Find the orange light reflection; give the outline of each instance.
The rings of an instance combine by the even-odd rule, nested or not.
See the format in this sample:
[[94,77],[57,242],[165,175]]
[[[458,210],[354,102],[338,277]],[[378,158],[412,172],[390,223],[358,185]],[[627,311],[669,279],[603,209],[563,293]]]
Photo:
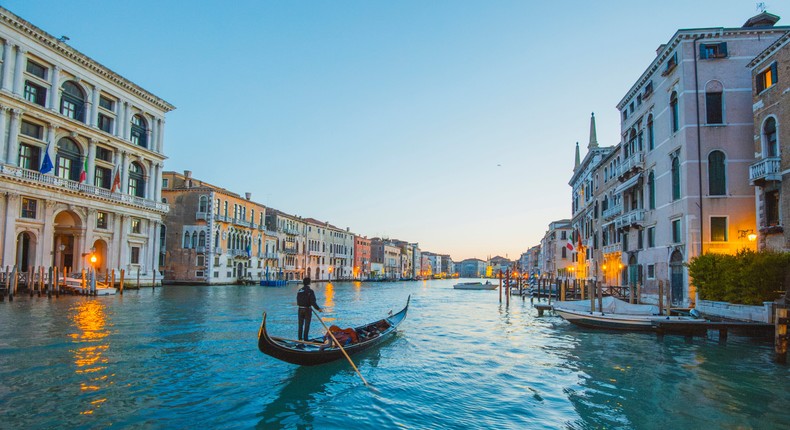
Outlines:
[[[81,392],[100,392],[102,388],[110,384],[108,375],[106,374],[108,359],[105,354],[109,347],[105,339],[110,333],[107,327],[107,318],[104,306],[101,301],[88,299],[76,305],[72,319],[78,332],[70,334],[73,343],[78,344],[77,349],[72,350],[76,367],[75,373],[87,377],[80,385]],[[80,413],[84,415],[93,414],[98,407],[107,400],[104,396],[90,400],[88,408]]]

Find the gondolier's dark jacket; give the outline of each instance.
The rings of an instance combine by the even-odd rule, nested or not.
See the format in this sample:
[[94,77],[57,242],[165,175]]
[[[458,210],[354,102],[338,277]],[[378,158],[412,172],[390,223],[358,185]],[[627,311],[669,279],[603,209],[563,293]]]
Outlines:
[[306,309],[312,306],[314,308],[320,311],[321,309],[317,304],[315,294],[313,290],[308,287],[303,287],[298,290],[297,297],[297,303],[300,308],[304,308]]

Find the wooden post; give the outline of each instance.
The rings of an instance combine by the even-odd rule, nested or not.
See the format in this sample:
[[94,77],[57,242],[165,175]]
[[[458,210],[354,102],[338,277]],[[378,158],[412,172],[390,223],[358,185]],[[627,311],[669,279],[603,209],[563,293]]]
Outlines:
[[663,308],[664,310],[663,303],[663,286],[664,288],[663,280],[659,280],[658,283],[658,297],[659,315],[663,315]]
[[51,266],[48,270],[48,277],[47,294],[48,298],[51,298],[53,289],[53,269]]
[[56,266],[52,268],[53,276],[53,288],[56,298],[59,297],[60,290],[59,285],[59,270]]
[[28,290],[31,298],[33,297],[34,293],[35,284],[34,279],[34,270],[32,265],[28,267],[28,276],[26,280],[26,287]]
[[596,287],[597,287],[595,283],[590,283],[589,288],[589,292],[590,292],[589,296],[590,300],[591,312],[595,312],[595,291]]
[[576,280],[577,287],[580,289],[580,300],[583,300],[587,298],[586,293],[586,283],[579,281],[581,280]]
[[666,285],[665,291],[666,295],[666,314],[670,316],[672,303],[671,298],[671,287],[669,281],[668,281]]
[[6,266],[5,273],[5,279],[4,277],[5,283],[5,296],[9,296],[10,298],[10,287],[11,289],[10,283],[10,279],[9,266]]
[[114,287],[114,285],[110,285],[109,282],[109,269],[108,271],[106,267],[105,269],[105,284],[109,286]]
[[599,312],[603,313],[602,301],[603,295],[603,289],[600,281],[593,281],[593,282],[596,286],[598,301]]
[[82,279],[81,281],[82,293],[85,294],[87,293],[87,287],[86,270],[83,268],[81,272]]
[[156,285],[156,269],[153,269],[153,278],[152,289],[155,289]]
[[19,272],[16,266],[14,266],[13,271],[13,278],[12,293],[9,297],[9,301],[13,301],[13,295],[17,293],[19,274]]
[[500,268],[498,275],[499,281],[499,302],[502,303],[502,273]]
[[549,282],[547,290],[548,292],[547,303],[550,307],[551,304],[552,298],[552,292],[553,282],[551,282],[551,278],[549,278]]
[[640,304],[641,300],[640,301],[640,296],[642,289],[642,287],[640,283],[637,283],[635,287],[634,296],[634,303],[636,304]]
[[120,289],[122,295],[123,293],[124,284],[125,274],[125,269],[120,269]]
[[510,288],[510,274],[509,267],[506,271],[506,278],[505,285],[506,283],[505,290],[506,302],[506,306],[509,306]]
[[788,333],[787,331],[788,319],[788,307],[781,307],[776,309],[775,324],[775,362],[782,364],[787,364]]
[[39,270],[39,280],[38,297],[41,297],[42,291],[44,288],[45,283],[44,278],[44,267],[40,265]]
[[137,284],[136,284],[138,291],[140,287],[140,269],[138,266],[137,271]]
[[567,280],[564,280],[560,282],[560,295],[558,299],[558,301],[565,301],[566,287]]

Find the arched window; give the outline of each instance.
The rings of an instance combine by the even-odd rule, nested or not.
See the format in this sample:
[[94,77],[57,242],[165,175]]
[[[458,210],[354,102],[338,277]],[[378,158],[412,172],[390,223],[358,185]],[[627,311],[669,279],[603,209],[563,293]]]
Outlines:
[[218,230],[215,234],[215,247],[219,248],[220,246],[220,234]]
[[206,235],[204,231],[202,231],[199,233],[198,240],[198,246],[201,247],[205,247],[206,245]]
[[604,213],[607,209],[608,211],[609,205],[608,196],[605,195],[602,202],[601,209]]
[[166,227],[163,223],[160,227],[160,248],[163,252],[165,250],[166,238]]
[[58,141],[57,148],[56,164],[55,176],[64,179],[79,180],[82,164],[80,163],[81,157],[81,153],[79,147],[70,139],[66,138],[62,138]]
[[144,198],[145,196],[145,180],[142,167],[138,162],[134,162],[130,164],[129,173],[128,194],[134,196]]
[[655,146],[654,128],[653,123],[653,118],[652,114],[648,116],[647,122],[648,144],[648,148],[649,150],[653,150]]
[[137,114],[132,117],[131,122],[131,126],[130,139],[133,144],[143,147],[147,147],[147,127],[146,123],[144,119],[141,115]]
[[674,201],[680,199],[680,173],[679,160],[677,155],[672,157],[671,164],[672,191],[672,200]]
[[670,99],[671,123],[671,130],[673,133],[679,131],[679,116],[678,99],[677,92],[672,91]]
[[198,212],[204,213],[208,211],[208,197],[204,195],[199,197],[199,205]]
[[779,157],[779,150],[777,138],[777,130],[775,118],[771,117],[765,121],[763,128],[763,139],[764,145],[763,152],[765,157]]
[[183,244],[183,248],[188,249],[190,246],[190,236],[188,232],[186,232],[184,233]]
[[67,80],[62,86],[62,91],[60,113],[72,119],[84,122],[84,115],[85,97],[83,92],[80,87],[73,82]]
[[706,118],[707,124],[723,124],[723,85],[718,81],[711,81],[706,86]]
[[726,180],[725,157],[724,152],[717,150],[710,152],[708,159],[708,170],[709,192],[710,196],[721,196],[726,194]]
[[197,233],[195,232],[193,232],[191,238],[191,246],[193,249],[197,247]]
[[648,185],[649,189],[648,191],[649,209],[655,209],[656,205],[656,198],[655,179],[655,175],[653,171],[650,171],[648,178]]

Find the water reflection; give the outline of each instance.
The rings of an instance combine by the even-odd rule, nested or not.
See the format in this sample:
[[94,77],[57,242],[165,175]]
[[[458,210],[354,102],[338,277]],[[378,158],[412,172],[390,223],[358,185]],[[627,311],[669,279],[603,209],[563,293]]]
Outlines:
[[109,344],[106,338],[110,333],[107,327],[107,317],[104,304],[99,300],[88,299],[76,304],[71,310],[71,319],[74,325],[79,331],[68,335],[78,347],[72,350],[76,367],[75,373],[81,377],[80,390],[84,393],[93,394],[81,414],[86,415],[93,414],[107,399],[105,395],[101,393],[101,389],[107,387],[113,383],[109,380],[113,375],[107,375],[107,365],[109,361],[106,354],[109,348]]
[[325,286],[324,292],[325,298],[322,308],[330,308],[334,307],[334,285],[329,281]]

